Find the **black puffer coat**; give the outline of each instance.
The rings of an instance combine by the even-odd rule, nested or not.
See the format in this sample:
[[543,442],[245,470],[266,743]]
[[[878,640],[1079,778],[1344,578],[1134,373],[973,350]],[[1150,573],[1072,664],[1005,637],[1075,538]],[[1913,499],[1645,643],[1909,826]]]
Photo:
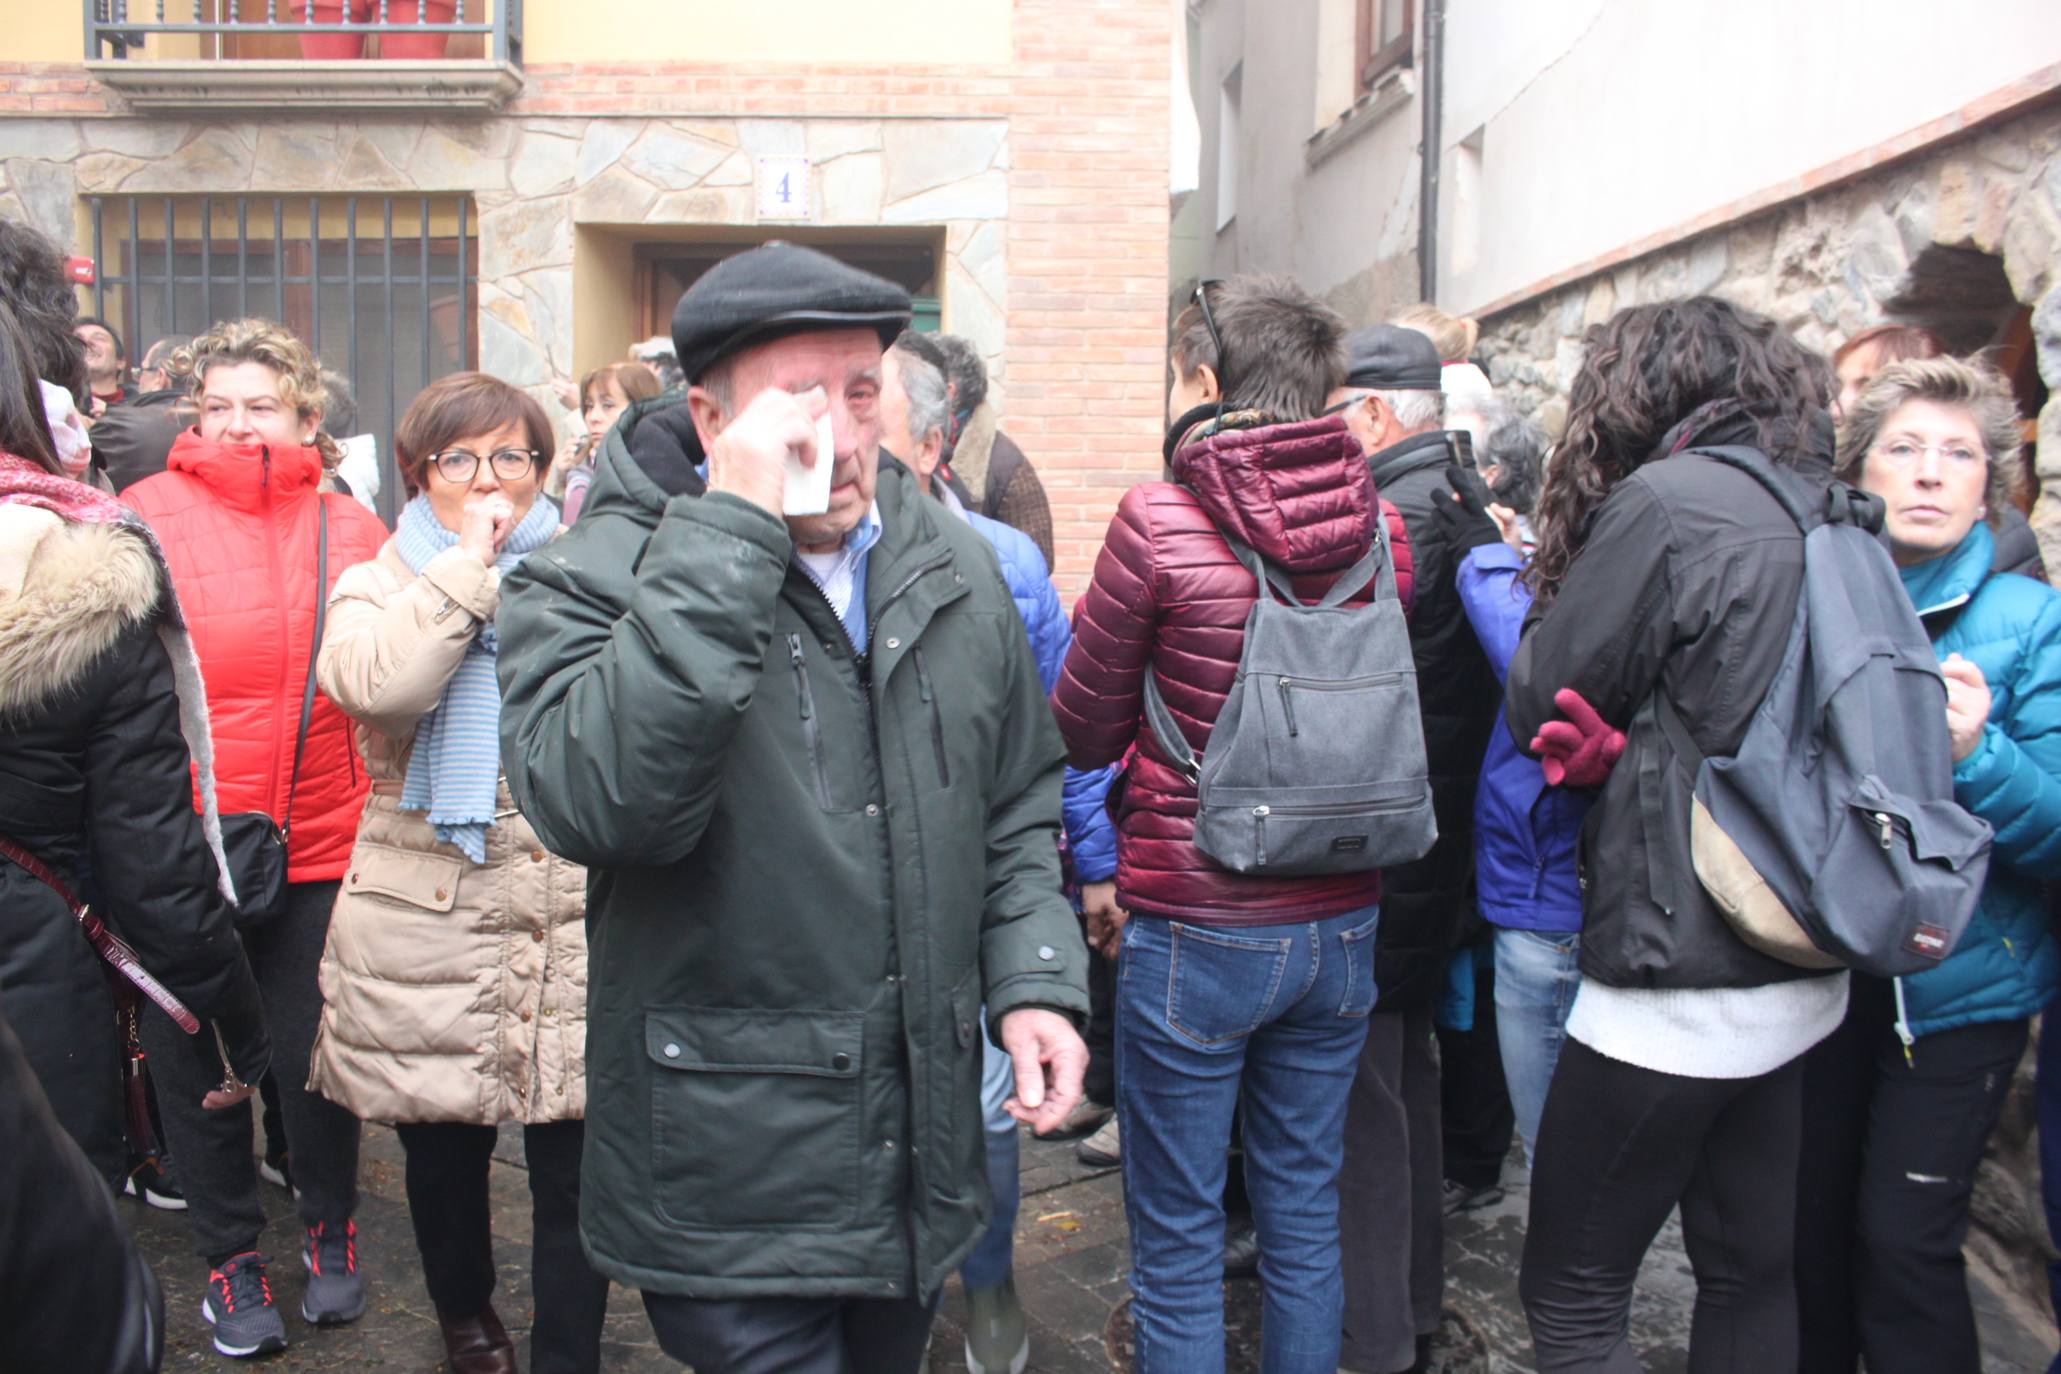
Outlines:
[[1443,472],[1452,459],[1445,431],[1433,431],[1402,440],[1369,459],[1376,489],[1404,517],[1414,562],[1414,600],[1408,628],[1418,675],[1427,759],[1440,838],[1425,858],[1383,873],[1384,898],[1376,945],[1377,1007],[1384,1012],[1426,1005],[1437,991],[1442,967],[1471,908],[1474,800],[1483,758],[1501,706],[1501,687],[1466,615],[1457,587],[1457,558],[1432,513],[1434,500],[1450,491]]
[[[68,524],[29,506],[0,506],[0,830],[66,881],[138,954],[142,963],[200,1018],[217,1020],[242,1078],[254,1083],[268,1061],[256,987],[218,886],[218,870],[196,812],[171,655],[158,631],[169,608],[161,566],[140,532],[115,524]],[[118,1179],[126,1164],[112,1001],[100,960],[55,892],[11,862],[0,858],[0,995],[58,1118],[104,1175]]]

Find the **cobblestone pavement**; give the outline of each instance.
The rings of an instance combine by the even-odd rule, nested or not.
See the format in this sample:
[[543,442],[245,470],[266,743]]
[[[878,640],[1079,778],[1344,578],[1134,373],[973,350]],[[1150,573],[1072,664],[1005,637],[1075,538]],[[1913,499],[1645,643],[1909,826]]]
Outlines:
[[[1126,1243],[1120,1184],[1114,1172],[1089,1170],[1075,1162],[1071,1144],[1027,1140],[1017,1246],[1017,1284],[1032,1325],[1032,1370],[1047,1374],[1098,1374],[1127,1366]],[[361,1172],[360,1259],[370,1287],[368,1312],[355,1326],[317,1330],[299,1320],[298,1235],[283,1191],[264,1184],[264,1206],[273,1219],[261,1241],[292,1344],[287,1352],[260,1363],[268,1374],[304,1371],[440,1371],[442,1350],[416,1258],[403,1198],[401,1150],[391,1130],[367,1127]],[[1517,1178],[1502,1201],[1448,1222],[1446,1321],[1435,1350],[1433,1374],[1520,1374],[1533,1368],[1515,1289],[1527,1195],[1516,1163],[1508,1171]],[[168,1371],[229,1371],[250,1365],[215,1354],[199,1314],[205,1274],[191,1250],[182,1216],[124,1203],[168,1294]],[[1693,1283],[1678,1232],[1671,1223],[1647,1259],[1633,1313],[1632,1340],[1650,1374],[1683,1374]],[[496,1307],[522,1344],[528,1324],[529,1213],[518,1131],[504,1131],[492,1178],[500,1288]],[[2034,1328],[1978,1289],[1988,1374],[2040,1374],[2054,1345],[2052,1327]],[[620,1374],[655,1374],[676,1369],[657,1348],[635,1294],[617,1288],[611,1299],[603,1366]],[[1259,1284],[1248,1280],[1227,1285],[1228,1343],[1233,1374],[1257,1368]],[[931,1374],[964,1374],[961,1332],[965,1303],[955,1284],[944,1296],[932,1348]]]

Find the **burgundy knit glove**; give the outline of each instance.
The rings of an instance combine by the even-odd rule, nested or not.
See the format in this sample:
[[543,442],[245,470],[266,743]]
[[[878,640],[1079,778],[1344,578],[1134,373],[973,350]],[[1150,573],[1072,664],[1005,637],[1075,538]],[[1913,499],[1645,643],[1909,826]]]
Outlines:
[[1531,743],[1531,751],[1539,756],[1544,780],[1552,786],[1596,787],[1604,782],[1626,746],[1624,733],[1610,726],[1579,693],[1568,687],[1555,692],[1555,705],[1568,720],[1546,722]]

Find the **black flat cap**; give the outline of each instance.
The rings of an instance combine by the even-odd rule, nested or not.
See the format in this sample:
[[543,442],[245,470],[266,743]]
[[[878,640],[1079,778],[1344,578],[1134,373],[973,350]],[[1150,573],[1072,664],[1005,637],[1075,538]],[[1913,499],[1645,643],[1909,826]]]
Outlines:
[[673,314],[672,333],[678,362],[690,384],[713,364],[747,346],[780,335],[818,329],[872,326],[885,348],[909,324],[912,313],[910,297],[902,287],[813,250],[777,240],[726,258],[700,277],[682,296]]
[[1440,355],[1428,337],[1414,330],[1394,325],[1375,325],[1352,331],[1344,339],[1347,353],[1346,386],[1374,390],[1440,390],[1442,367]]

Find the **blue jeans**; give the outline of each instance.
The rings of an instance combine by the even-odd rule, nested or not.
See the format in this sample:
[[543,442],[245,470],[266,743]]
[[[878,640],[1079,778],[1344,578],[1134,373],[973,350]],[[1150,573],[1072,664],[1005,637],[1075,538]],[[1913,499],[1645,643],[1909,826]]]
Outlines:
[[1246,1177],[1260,1243],[1264,1307],[1262,1374],[1329,1374],[1337,1368],[1342,1307],[1337,1194],[1347,1097],[1374,1003],[1373,950],[1377,911],[1371,907],[1312,922],[1258,927],[1192,926],[1140,913],[1125,927],[1116,1000],[1117,1100],[1126,1209],[1131,1238],[1137,1370],[1142,1374],[1216,1374],[1224,1369],[1222,1262],[1225,1228],[1222,1200],[1233,1111],[1242,1103]]
[[1012,1277],[1013,1265],[1013,1231],[1021,1205],[1020,1142],[1016,1120],[1003,1107],[1015,1088],[1012,1062],[1007,1054],[984,1037],[982,1100],[985,1131],[987,1172],[992,1198],[991,1219],[983,1235],[962,1263],[960,1274],[963,1286],[969,1291],[995,1287]]
[[1499,928],[1495,929],[1495,998],[1499,1046],[1510,1099],[1529,1168],[1534,1160],[1540,1121],[1551,1079],[1562,1048],[1565,1026],[1579,986],[1579,933]]

